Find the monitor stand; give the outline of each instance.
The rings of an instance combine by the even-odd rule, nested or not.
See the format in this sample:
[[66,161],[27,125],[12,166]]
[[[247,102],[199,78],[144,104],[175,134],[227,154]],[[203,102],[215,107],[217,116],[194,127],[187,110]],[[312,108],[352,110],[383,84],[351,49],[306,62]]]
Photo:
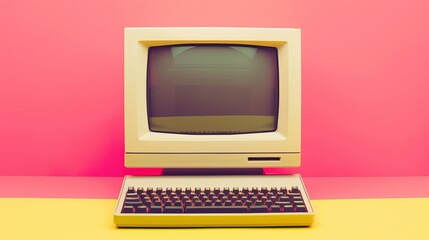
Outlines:
[[167,168],[162,171],[161,175],[167,176],[171,176],[202,175],[263,175],[265,171],[261,168],[193,168],[189,169],[185,168],[186,169],[176,168]]

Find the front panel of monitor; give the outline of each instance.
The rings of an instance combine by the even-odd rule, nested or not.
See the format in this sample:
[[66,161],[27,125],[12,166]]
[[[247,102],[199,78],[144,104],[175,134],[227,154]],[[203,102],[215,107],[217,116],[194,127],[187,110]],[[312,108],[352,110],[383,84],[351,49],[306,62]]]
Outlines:
[[126,28],[125,33],[125,102],[126,166],[131,167],[273,167],[300,166],[300,29],[203,28]]

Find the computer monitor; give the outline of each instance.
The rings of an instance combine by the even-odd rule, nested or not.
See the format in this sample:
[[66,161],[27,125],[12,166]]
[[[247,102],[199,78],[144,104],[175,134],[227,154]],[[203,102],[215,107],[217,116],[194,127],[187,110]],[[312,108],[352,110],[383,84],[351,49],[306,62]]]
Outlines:
[[301,75],[301,39],[300,29],[261,28],[202,28],[125,28],[125,166],[132,168],[224,168],[233,169],[298,167],[300,163]]

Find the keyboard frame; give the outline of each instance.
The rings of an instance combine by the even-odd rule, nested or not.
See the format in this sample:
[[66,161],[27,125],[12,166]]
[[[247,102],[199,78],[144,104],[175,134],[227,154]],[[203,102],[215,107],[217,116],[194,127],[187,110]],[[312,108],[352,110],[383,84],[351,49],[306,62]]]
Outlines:
[[[125,176],[114,214],[114,223],[119,227],[220,227],[263,227],[286,226],[310,226],[314,220],[314,212],[302,179],[298,173],[293,175],[260,175],[198,176]],[[181,186],[183,190],[187,187],[200,187],[203,189],[206,187],[214,188],[215,187],[228,187],[231,189],[234,187],[278,187],[285,186],[289,188],[296,185],[300,188],[302,197],[307,208],[308,212],[280,213],[213,213],[205,214],[201,213],[193,214],[168,214],[164,213],[160,214],[138,213],[121,213],[122,208],[127,190],[129,186],[140,187],[161,187],[164,189],[168,187],[176,188]]]

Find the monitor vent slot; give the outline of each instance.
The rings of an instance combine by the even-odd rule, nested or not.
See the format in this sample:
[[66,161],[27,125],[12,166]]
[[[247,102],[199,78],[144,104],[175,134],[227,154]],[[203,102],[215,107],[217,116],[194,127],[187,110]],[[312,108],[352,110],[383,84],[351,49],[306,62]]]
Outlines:
[[279,157],[248,157],[248,161],[279,161],[282,159]]

